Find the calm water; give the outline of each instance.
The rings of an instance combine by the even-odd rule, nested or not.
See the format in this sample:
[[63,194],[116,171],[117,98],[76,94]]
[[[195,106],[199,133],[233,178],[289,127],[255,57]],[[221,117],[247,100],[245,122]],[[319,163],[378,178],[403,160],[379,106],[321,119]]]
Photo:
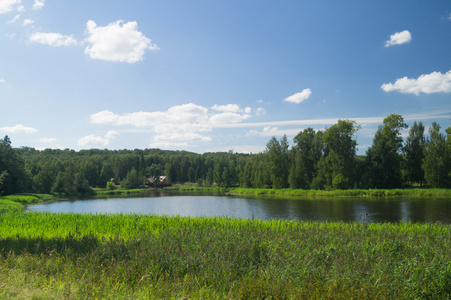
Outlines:
[[[220,216],[244,218],[302,220],[327,221],[388,222],[396,222],[405,221],[434,223],[436,222],[451,223],[451,198],[426,198],[404,197],[376,198],[308,198],[299,199],[289,198],[252,197],[169,192],[153,192],[143,197],[117,197],[102,199],[85,199],[61,201],[46,204],[30,205],[26,211],[85,213],[105,213],[144,214],[192,216]],[[368,217],[364,216],[368,212]]]

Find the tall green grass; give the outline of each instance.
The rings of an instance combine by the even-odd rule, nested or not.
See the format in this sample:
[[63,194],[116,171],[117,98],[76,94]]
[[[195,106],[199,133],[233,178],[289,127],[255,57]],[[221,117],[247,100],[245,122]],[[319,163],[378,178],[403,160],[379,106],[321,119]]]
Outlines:
[[22,210],[22,206],[20,203],[5,199],[0,199],[0,214],[13,210],[14,211],[18,211]]
[[35,213],[7,213],[0,216],[0,298],[71,299],[119,298],[140,299],[179,299],[186,297],[193,299],[408,299],[446,299],[451,297],[451,229],[449,225],[436,224],[342,223],[299,222],[276,220],[267,221],[220,218],[196,218],[132,215],[91,215]]
[[451,189],[360,189],[338,190],[313,190],[291,189],[278,189],[246,188],[232,188],[229,193],[236,194],[265,195],[294,196],[365,196],[374,197],[397,196],[451,196]]

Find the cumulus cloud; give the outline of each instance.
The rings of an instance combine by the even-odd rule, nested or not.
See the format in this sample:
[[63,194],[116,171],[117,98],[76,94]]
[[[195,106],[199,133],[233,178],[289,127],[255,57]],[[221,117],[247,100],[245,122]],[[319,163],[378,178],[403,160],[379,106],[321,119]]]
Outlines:
[[33,6],[32,5],[33,10],[38,10],[43,8],[44,6],[44,4],[45,0],[35,0]]
[[23,125],[19,124],[11,127],[0,127],[0,131],[3,131],[9,133],[28,133],[26,134],[34,133],[38,131],[37,129],[31,127],[27,127]]
[[411,41],[412,37],[410,32],[406,30],[405,30],[401,32],[397,32],[390,36],[390,40],[386,41],[385,47],[407,43],[407,42]]
[[284,99],[284,101],[292,102],[293,103],[297,103],[297,104],[308,99],[312,93],[312,91],[308,88],[306,89],[305,89],[301,92],[299,92],[295,94]]
[[23,22],[24,27],[25,26],[30,25],[34,23],[34,20],[29,19],[25,19]]
[[167,111],[141,112],[130,113],[119,115],[107,110],[96,113],[90,116],[90,122],[94,124],[116,125],[117,126],[129,125],[141,128],[149,128],[155,135],[151,147],[161,147],[171,145],[186,145],[196,142],[206,142],[211,141],[211,137],[205,134],[205,132],[210,132],[216,127],[221,127],[228,124],[236,124],[251,117],[251,115],[245,112],[250,112],[251,108],[247,107],[243,109],[238,105],[234,104],[230,105],[214,106],[211,111],[202,106],[191,103],[170,107]]
[[446,72],[448,73],[443,74],[440,72],[433,72],[429,74],[424,74],[420,76],[416,79],[404,77],[396,80],[395,83],[382,84],[381,88],[386,92],[397,91],[406,94],[413,94],[418,95],[421,93],[429,94],[432,93],[447,93],[451,92],[451,71]]
[[113,139],[118,137],[120,134],[119,132],[115,131],[108,131],[106,135],[105,134],[105,138],[109,139]]
[[21,0],[1,0],[0,3],[0,14],[8,13],[12,11],[15,7],[16,5],[21,3]]
[[77,45],[77,42],[72,36],[62,35],[58,33],[46,33],[38,32],[33,34],[29,37],[30,42],[34,42],[47,45],[58,47],[62,46],[66,46]]
[[151,40],[148,38],[141,32],[137,30],[137,22],[131,22],[123,23],[122,19],[103,27],[99,26],[93,21],[88,20],[86,27],[86,32],[89,36],[85,40],[89,45],[84,51],[90,58],[118,62],[134,63],[143,60],[143,57],[146,50],[154,50],[159,48],[155,45],[151,44]]
[[79,147],[86,148],[100,148],[105,147],[109,144],[109,140],[106,138],[98,136],[97,136],[93,134],[86,136],[78,140],[77,144]]
[[113,131],[108,131],[106,135],[103,137],[92,134],[84,137],[78,140],[77,143],[78,146],[84,148],[100,148],[105,147],[109,144],[111,140],[116,138],[120,135],[119,132]]
[[215,105],[211,107],[213,110],[227,112],[239,112],[240,110],[240,106],[236,104],[218,105],[215,104]]

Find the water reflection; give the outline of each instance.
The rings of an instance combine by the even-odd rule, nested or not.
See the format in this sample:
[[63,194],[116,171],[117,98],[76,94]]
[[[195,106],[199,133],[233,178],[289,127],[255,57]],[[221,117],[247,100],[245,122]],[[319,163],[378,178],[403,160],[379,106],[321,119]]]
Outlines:
[[220,194],[161,192],[152,192],[144,197],[114,197],[99,199],[81,199],[55,202],[46,204],[31,205],[26,210],[31,211],[87,213],[131,213],[144,214],[192,216],[221,216],[241,218],[256,218],[265,220],[274,219],[323,221],[390,222],[410,221],[414,222],[431,223],[439,222],[451,224],[451,198],[423,198],[401,197],[377,198],[295,198],[291,197],[287,198],[230,196]]

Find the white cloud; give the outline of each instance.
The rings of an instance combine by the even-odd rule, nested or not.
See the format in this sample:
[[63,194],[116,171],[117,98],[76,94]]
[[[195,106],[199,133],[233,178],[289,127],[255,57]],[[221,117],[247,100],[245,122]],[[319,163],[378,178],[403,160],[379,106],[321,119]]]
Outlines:
[[260,107],[258,108],[257,109],[255,114],[258,116],[267,114],[266,113],[266,112],[265,108]]
[[0,14],[8,13],[9,12],[13,10],[15,5],[21,3],[21,0],[1,0],[0,3]]
[[86,136],[78,140],[77,145],[83,148],[99,148],[106,147],[109,143],[109,139],[98,136],[97,136],[93,134]]
[[41,8],[44,7],[45,3],[44,5],[45,0],[35,0],[33,6],[32,5],[33,10],[43,9]]
[[86,31],[89,36],[85,41],[90,44],[85,50],[85,54],[89,55],[90,58],[117,62],[123,62],[134,63],[143,60],[145,50],[154,50],[159,48],[155,45],[152,45],[150,39],[143,35],[143,33],[137,30],[137,22],[127,22],[124,25],[122,19],[103,27],[99,26],[93,21],[89,20],[86,26]]
[[115,131],[108,131],[106,135],[105,134],[105,138],[109,139],[113,139],[118,137],[120,134],[119,132]]
[[380,87],[387,92],[394,91],[398,91],[402,93],[419,95],[421,93],[429,94],[432,93],[447,93],[451,92],[451,71],[446,72],[448,73],[443,74],[440,72],[433,72],[429,74],[424,74],[415,79],[405,77],[398,79],[393,83],[384,84]]
[[190,123],[205,123],[208,119],[208,109],[191,103],[171,107],[165,112],[155,111],[157,112],[138,112],[119,115],[113,113],[107,110],[91,115],[91,123],[100,124],[123,125],[132,125],[138,127],[150,127],[162,124],[170,124],[175,123],[179,124]]
[[34,20],[29,19],[25,19],[23,22],[24,27],[25,26],[30,25],[34,23]]
[[411,41],[412,37],[410,32],[406,30],[405,30],[401,32],[397,32],[390,36],[390,40],[386,41],[385,47],[390,47],[388,46],[403,44],[408,42]]
[[284,101],[286,101],[294,103],[300,103],[303,101],[308,99],[312,93],[312,91],[308,88],[306,89],[305,89],[301,92],[299,92],[295,94],[284,99]]
[[56,142],[57,139],[55,138],[43,138],[39,139],[40,142],[45,143],[52,143]]
[[258,153],[262,152],[265,150],[265,146],[245,145],[235,145],[237,146],[232,146],[221,150],[222,152],[226,152],[231,148],[233,149],[234,153],[246,153],[244,154]]
[[293,136],[294,136],[304,129],[305,128],[301,128],[297,127],[293,128],[279,129],[278,127],[274,126],[267,126],[260,130],[251,130],[247,131],[245,135],[248,137],[256,136],[261,137],[284,136],[282,135]]
[[17,14],[13,19],[8,22],[9,23],[14,23],[20,19],[21,15],[22,14]]
[[41,43],[39,44],[44,44],[57,47],[62,46],[66,46],[77,45],[77,42],[73,37],[65,35],[62,35],[58,33],[46,33],[38,32],[33,34],[32,34],[29,39],[32,42]]
[[[149,128],[155,135],[151,147],[166,147],[170,145],[188,145],[195,142],[207,142],[213,139],[203,133],[212,131],[216,127],[221,126],[225,124],[238,123],[252,116],[244,112],[251,111],[249,107],[242,109],[237,104],[218,106],[213,107],[221,113],[209,112],[208,108],[191,103],[180,105],[171,107],[166,111],[142,112],[137,112],[119,115],[107,110],[99,112],[90,116],[90,122],[94,124],[116,125],[117,126],[129,125],[141,128]],[[237,112],[222,112],[225,110],[239,111]]]
[[240,110],[240,106],[236,104],[220,105],[216,105],[216,104],[210,108],[214,109],[212,110],[227,112],[239,112]]
[[119,132],[115,131],[108,131],[104,137],[98,136],[93,134],[86,136],[82,138],[77,141],[77,145],[83,148],[100,148],[105,147],[109,144],[111,140],[117,138],[120,134]]
[[4,78],[0,78],[0,83],[6,83],[5,79]]
[[238,123],[244,120],[249,118],[251,116],[248,114],[240,114],[236,113],[226,112],[227,113],[216,114],[211,116],[209,120],[209,122],[213,124],[218,123]]
[[161,141],[157,142],[149,144],[149,147],[152,148],[171,149],[185,149],[185,148],[190,146],[188,143],[184,142],[174,142]]
[[8,133],[28,133],[26,134],[34,133],[38,131],[37,129],[31,127],[27,127],[23,125],[19,124],[11,127],[0,127],[0,131],[4,131]]

